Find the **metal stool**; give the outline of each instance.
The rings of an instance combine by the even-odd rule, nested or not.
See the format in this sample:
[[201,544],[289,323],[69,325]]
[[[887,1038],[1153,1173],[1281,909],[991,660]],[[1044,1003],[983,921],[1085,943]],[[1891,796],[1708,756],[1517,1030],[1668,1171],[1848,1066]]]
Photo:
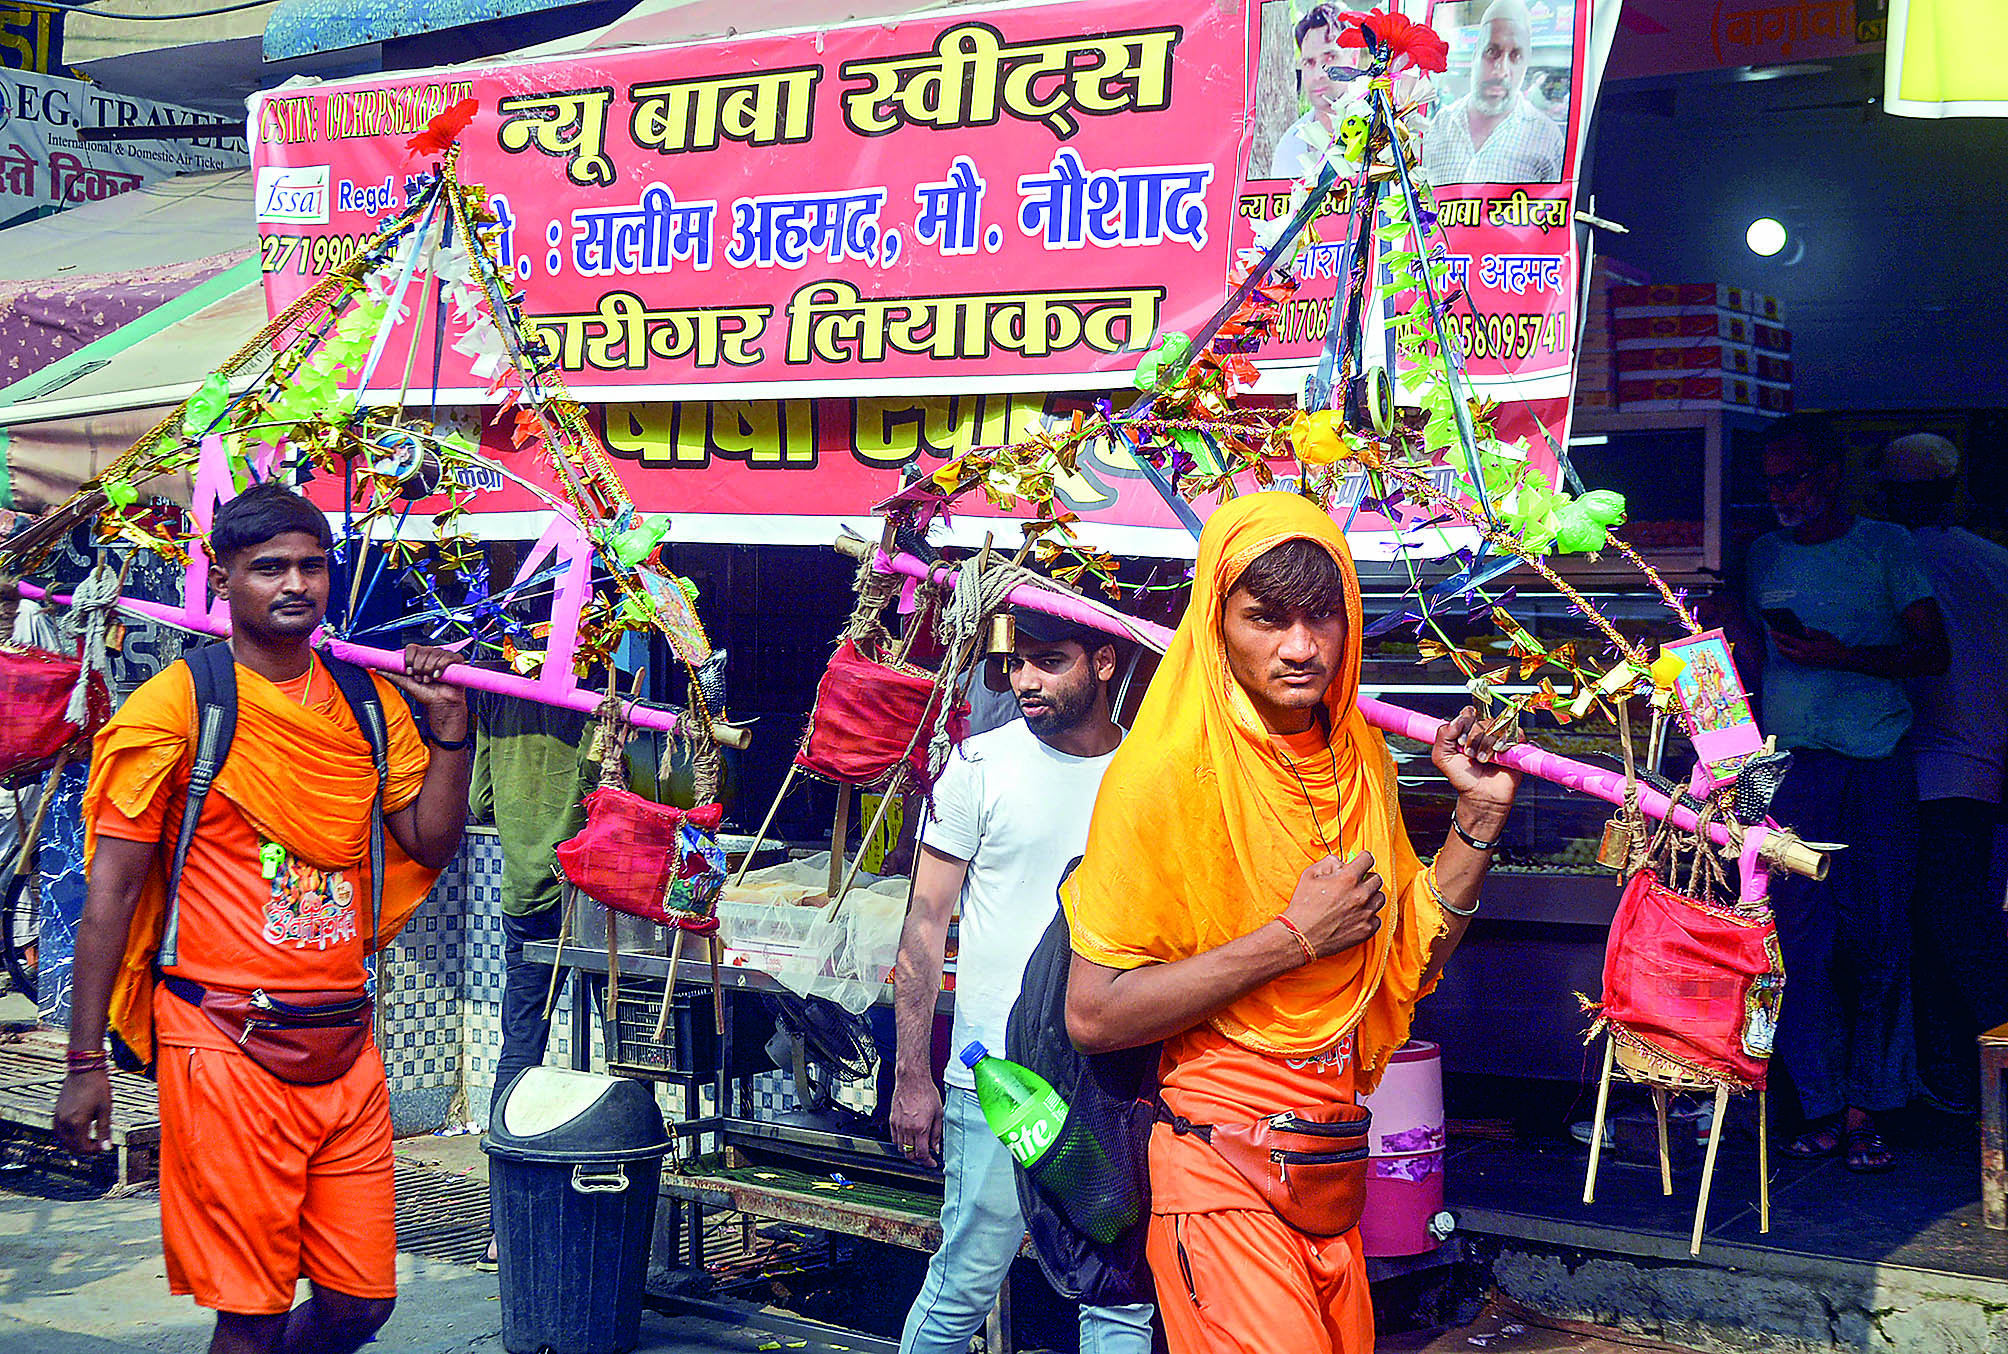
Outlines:
[[[1614,1072],[1633,1082],[1650,1088],[1656,1114],[1663,1195],[1672,1195],[1672,1170],[1668,1134],[1667,1097],[1670,1090],[1714,1095],[1714,1108],[1691,1239],[1690,1254],[1699,1255],[1714,1170],[1730,1094],[1729,1085],[1697,1075],[1676,1063],[1606,1036],[1606,1049],[1590,1143],[1590,1155],[1583,1202],[1593,1204],[1611,1081]],[[1760,1193],[1760,1231],[1768,1233],[1770,1226],[1767,1093],[1760,1087],[1757,1092]],[[2000,1175],[1999,1136],[1997,1132],[1995,1170]],[[2004,1029],[2004,1044],[2008,1050],[2008,1029]]]
[[2008,1151],[2008,1127],[2003,1126],[2008,1114],[2008,1023],[1979,1035],[1981,1123],[1981,1192],[1983,1219],[1988,1228],[2008,1231],[2008,1161],[2003,1158]]

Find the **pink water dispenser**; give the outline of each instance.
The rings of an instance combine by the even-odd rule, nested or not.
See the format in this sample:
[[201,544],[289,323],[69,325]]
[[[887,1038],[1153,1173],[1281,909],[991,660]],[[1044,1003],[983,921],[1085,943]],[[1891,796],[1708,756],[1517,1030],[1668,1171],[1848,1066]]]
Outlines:
[[1408,1256],[1433,1251],[1448,1232],[1448,1215],[1443,1213],[1445,1128],[1440,1047],[1431,1041],[1411,1041],[1394,1053],[1374,1094],[1361,1099],[1374,1113],[1369,1148],[1370,1161],[1361,1231],[1364,1254],[1382,1257]]

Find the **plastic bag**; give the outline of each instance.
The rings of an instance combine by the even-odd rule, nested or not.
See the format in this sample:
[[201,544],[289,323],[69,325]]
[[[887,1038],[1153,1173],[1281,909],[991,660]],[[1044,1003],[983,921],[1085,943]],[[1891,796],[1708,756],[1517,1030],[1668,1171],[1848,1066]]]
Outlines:
[[860,872],[838,910],[827,902],[828,855],[824,854],[749,874],[739,885],[727,887],[718,904],[720,931],[729,952],[771,973],[796,995],[829,999],[853,1014],[864,1012],[876,1000],[896,961],[910,882],[904,878],[871,878]]

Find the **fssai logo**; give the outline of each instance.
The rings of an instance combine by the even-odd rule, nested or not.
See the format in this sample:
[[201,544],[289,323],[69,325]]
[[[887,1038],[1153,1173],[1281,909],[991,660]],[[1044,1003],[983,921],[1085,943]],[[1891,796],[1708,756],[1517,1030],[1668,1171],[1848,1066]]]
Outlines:
[[268,167],[259,168],[256,181],[256,222],[262,223],[324,224],[329,221],[330,166]]

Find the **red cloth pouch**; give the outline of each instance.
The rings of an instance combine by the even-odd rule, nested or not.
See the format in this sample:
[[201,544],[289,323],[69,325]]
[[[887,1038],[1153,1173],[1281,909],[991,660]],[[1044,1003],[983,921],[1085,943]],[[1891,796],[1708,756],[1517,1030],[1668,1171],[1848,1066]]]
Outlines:
[[110,701],[102,674],[92,673],[87,693],[88,715],[84,729],[66,720],[66,710],[81,667],[79,659],[39,649],[0,648],[0,778],[46,768],[64,746],[80,736],[92,735],[109,719]]
[[1651,869],[1640,869],[1628,880],[1608,939],[1600,1017],[1618,1038],[1640,1043],[1696,1071],[1740,1086],[1763,1087],[1786,977],[1770,913],[1748,913],[1701,903],[1665,885]]
[[[909,784],[924,788],[932,782],[927,770],[929,744],[939,696],[934,675],[916,668],[866,659],[847,635],[839,644],[820,682],[804,739],[795,759],[797,767],[831,781],[872,789],[888,785],[904,756],[909,769]],[[959,743],[967,733],[967,706],[959,699],[949,715],[950,741]]]
[[714,836],[722,818],[722,807],[712,803],[688,811],[656,803],[623,788],[600,786],[585,796],[587,823],[583,831],[555,849],[563,875],[588,896],[615,910],[665,924],[681,924],[699,929],[711,918],[712,906],[724,878],[724,856]]

